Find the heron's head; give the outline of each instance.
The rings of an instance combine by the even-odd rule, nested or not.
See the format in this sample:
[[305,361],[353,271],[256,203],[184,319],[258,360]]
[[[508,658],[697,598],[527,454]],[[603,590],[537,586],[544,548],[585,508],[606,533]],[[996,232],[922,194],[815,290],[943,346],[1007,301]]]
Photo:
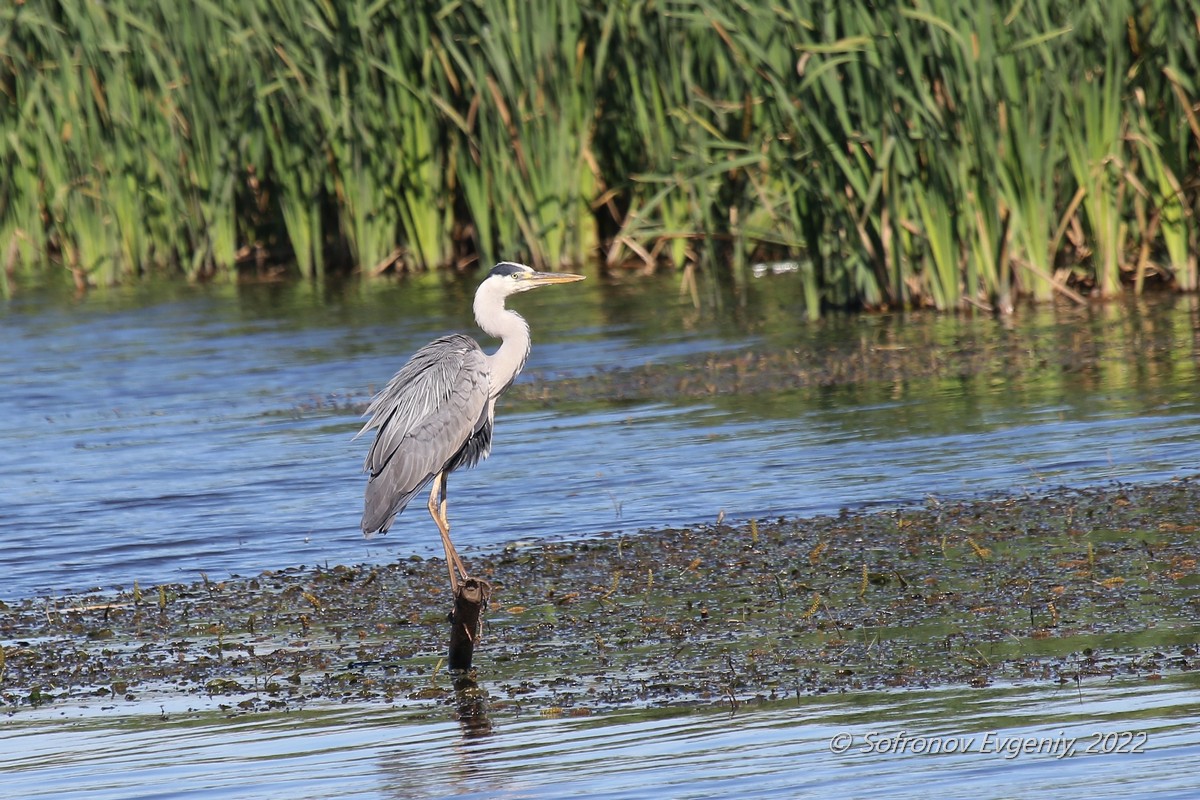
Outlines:
[[525,265],[509,262],[500,262],[490,271],[481,288],[487,287],[504,296],[526,291],[542,286],[579,281],[585,279],[582,275],[567,273],[541,272]]

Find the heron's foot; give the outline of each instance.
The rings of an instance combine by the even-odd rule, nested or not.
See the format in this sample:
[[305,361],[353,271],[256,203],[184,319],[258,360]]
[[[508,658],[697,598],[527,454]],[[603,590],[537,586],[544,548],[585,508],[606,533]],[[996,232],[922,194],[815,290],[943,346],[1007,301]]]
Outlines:
[[454,600],[454,606],[447,616],[448,621],[455,623],[457,616],[456,612],[464,604],[475,607],[482,611],[488,608],[493,586],[485,579],[464,575],[452,588]]
[[492,592],[492,586],[487,580],[469,575],[464,573],[454,590],[456,602],[460,597],[471,603],[478,603],[482,609],[486,609]]

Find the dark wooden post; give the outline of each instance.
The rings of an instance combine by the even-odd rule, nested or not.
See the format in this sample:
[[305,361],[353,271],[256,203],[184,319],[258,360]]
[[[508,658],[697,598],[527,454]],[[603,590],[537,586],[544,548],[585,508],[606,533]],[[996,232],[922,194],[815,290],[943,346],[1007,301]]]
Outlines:
[[475,644],[482,632],[482,612],[487,606],[491,591],[489,582],[470,576],[460,584],[454,602],[454,608],[450,615],[451,629],[448,662],[448,669],[453,670],[470,670]]

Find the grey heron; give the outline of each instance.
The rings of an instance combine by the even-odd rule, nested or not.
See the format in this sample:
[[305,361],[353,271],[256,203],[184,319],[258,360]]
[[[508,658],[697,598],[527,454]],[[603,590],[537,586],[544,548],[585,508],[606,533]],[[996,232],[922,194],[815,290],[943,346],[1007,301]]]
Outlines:
[[475,293],[473,308],[476,322],[485,333],[502,341],[497,351],[487,355],[472,338],[458,333],[441,337],[419,349],[372,401],[367,410],[369,419],[355,438],[375,429],[377,433],[363,464],[369,476],[361,525],[365,536],[386,532],[411,500],[432,482],[428,509],[441,534],[453,593],[457,596],[460,577],[464,582],[470,577],[451,540],[447,511],[447,474],[461,467],[472,467],[490,454],[496,399],[509,388],[525,364],[530,351],[530,327],[520,315],[504,306],[506,297],[542,286],[583,280],[582,275],[537,271],[520,263],[497,263]]

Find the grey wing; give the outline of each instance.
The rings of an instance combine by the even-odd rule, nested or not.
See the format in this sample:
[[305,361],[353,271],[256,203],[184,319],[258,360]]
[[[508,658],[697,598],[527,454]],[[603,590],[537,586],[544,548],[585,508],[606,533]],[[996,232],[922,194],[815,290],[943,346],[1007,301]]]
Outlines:
[[479,345],[467,336],[455,335],[441,338],[420,349],[373,400],[367,411],[370,416],[358,437],[371,430],[378,431],[363,465],[369,475],[362,524],[363,533],[385,532],[410,500],[456,457],[473,436],[488,424],[489,388],[487,361]]

